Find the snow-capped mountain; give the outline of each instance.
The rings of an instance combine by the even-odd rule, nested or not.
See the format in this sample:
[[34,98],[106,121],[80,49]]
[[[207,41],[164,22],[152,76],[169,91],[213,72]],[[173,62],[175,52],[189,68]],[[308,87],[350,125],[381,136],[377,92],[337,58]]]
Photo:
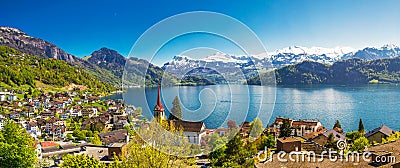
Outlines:
[[219,74],[225,77],[230,76],[234,77],[241,74],[244,74],[245,78],[251,77],[270,68],[277,68],[288,65],[299,63],[305,61],[312,61],[327,64],[332,64],[337,61],[346,59],[355,58],[367,59],[369,60],[383,58],[388,58],[400,56],[400,47],[393,45],[386,45],[379,48],[368,47],[361,50],[357,50],[349,47],[338,47],[332,48],[312,47],[310,48],[298,46],[293,46],[277,50],[272,52],[249,56],[238,56],[220,53],[218,52],[205,58],[199,59],[195,59],[185,56],[180,55],[176,56],[170,61],[164,64],[163,69],[170,73],[180,76],[190,73],[191,74],[200,75],[207,78],[206,76],[212,74]]
[[362,59],[371,60],[386,58],[390,58],[400,56],[400,47],[397,46],[392,44],[388,44],[379,48],[373,47],[367,47],[354,53],[345,54],[341,59],[358,58]]
[[321,63],[325,63],[330,64],[335,62],[341,59],[343,55],[352,53],[356,51],[356,50],[349,47],[324,48],[320,47],[312,47],[310,48],[298,46],[293,46],[278,50],[276,50],[273,52],[266,54],[268,58],[272,63],[276,67],[280,67],[285,65],[294,64],[307,60]]

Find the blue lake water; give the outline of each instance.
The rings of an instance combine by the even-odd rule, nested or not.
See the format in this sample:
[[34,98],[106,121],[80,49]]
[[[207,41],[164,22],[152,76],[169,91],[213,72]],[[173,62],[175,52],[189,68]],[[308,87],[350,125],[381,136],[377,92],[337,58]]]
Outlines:
[[[339,120],[344,130],[347,131],[358,130],[358,119],[362,118],[366,130],[370,130],[384,124],[395,130],[400,130],[400,86],[394,85],[368,85],[346,86],[299,86],[281,87],[233,85],[214,85],[210,86],[192,86],[166,87],[162,88],[162,95],[164,107],[168,110],[172,108],[172,102],[175,96],[179,96],[184,119],[190,121],[204,121],[207,128],[226,127],[227,120],[234,120],[239,124],[244,121],[251,121],[258,116],[263,122],[264,126],[271,123],[278,116],[288,117],[294,119],[319,119],[325,127],[330,129],[336,120]],[[107,97],[113,99],[123,98],[129,104],[143,108],[143,115],[148,118],[152,117],[152,110],[156,102],[157,96],[157,88],[129,88],[126,93],[114,95]]]

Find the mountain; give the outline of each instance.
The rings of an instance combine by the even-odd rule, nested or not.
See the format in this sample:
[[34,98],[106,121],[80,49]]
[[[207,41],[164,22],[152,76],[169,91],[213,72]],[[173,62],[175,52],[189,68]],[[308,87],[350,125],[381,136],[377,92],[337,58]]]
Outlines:
[[[44,40],[30,36],[18,29],[9,27],[0,26],[0,46],[7,46],[15,49],[23,53],[24,53],[46,59],[51,58],[67,62],[70,65],[80,69],[86,73],[97,77],[98,80],[111,84],[117,87],[121,87],[121,80],[123,76],[124,69],[126,61],[138,63],[133,66],[135,67],[128,67],[126,73],[130,80],[124,81],[129,85],[140,85],[138,84],[156,85],[158,81],[164,74],[162,69],[148,62],[148,61],[136,58],[126,58],[114,50],[103,48],[93,52],[90,56],[85,57],[81,59],[66,52],[60,48],[53,44]],[[146,82],[138,82],[139,75],[146,76]],[[174,79],[164,79],[167,81],[177,82],[172,76],[167,74],[165,77]],[[148,66],[148,72],[144,72]]]
[[116,88],[109,84],[98,80],[96,76],[90,74],[75,66],[72,66],[64,61],[55,59],[46,59],[24,53],[21,52],[7,46],[0,46],[0,83],[2,87],[9,89],[15,89],[19,87],[27,85],[36,88],[44,88],[52,90],[54,89],[59,90],[63,88],[66,90],[78,88],[98,93],[109,93],[116,90]]
[[342,60],[352,58],[358,58],[368,60],[372,60],[386,58],[390,58],[398,56],[400,56],[400,47],[397,46],[392,44],[388,44],[381,47],[380,48],[370,47],[365,48],[354,53],[345,54],[342,58]]
[[233,82],[235,81],[242,82],[258,75],[258,73],[264,73],[273,68],[277,68],[303,63],[295,66],[301,69],[310,69],[315,68],[314,63],[328,64],[331,65],[339,61],[356,58],[368,60],[373,60],[385,58],[392,58],[400,55],[400,48],[394,45],[386,45],[379,48],[365,48],[361,50],[357,50],[347,47],[326,48],[318,47],[312,47],[310,48],[298,46],[293,46],[277,50],[267,53],[263,53],[258,55],[244,56],[239,56],[217,53],[201,59],[194,59],[187,56],[176,55],[171,61],[164,64],[162,68],[168,72],[177,76],[189,74],[201,76],[213,82],[220,83]]
[[270,53],[264,54],[264,57],[271,61],[274,67],[280,67],[293,64],[299,63],[305,61],[313,61],[315,62],[331,64],[342,59],[343,56],[347,54],[350,55],[357,50],[347,47],[326,48],[318,47],[312,47],[310,48],[298,46],[292,46],[282,49],[276,50]]
[[85,58],[90,63],[94,64],[103,69],[105,69],[112,72],[113,74],[114,75],[120,79],[122,78],[123,71],[126,61],[125,57],[118,53],[117,51],[103,47],[103,48],[93,52],[92,53],[89,57]]
[[52,58],[65,61],[70,63],[81,62],[79,58],[67,53],[53,44],[38,38],[32,37],[28,35],[22,31],[18,29],[9,27],[0,27],[0,45],[8,46],[22,52],[30,55],[34,55],[43,58]]
[[194,59],[187,56],[178,55],[173,57],[173,59],[162,66],[163,70],[178,77],[189,75],[200,76],[209,80],[216,83],[225,83],[229,82],[238,83],[242,82],[254,76],[258,75],[259,72],[263,72],[271,67],[267,59],[260,59],[256,57],[240,56],[235,56],[218,52],[203,59]]
[[[372,60],[364,60],[357,58],[343,60],[333,63],[332,65],[315,62],[307,61],[300,63],[279,68],[275,70],[276,84],[281,85],[291,85],[314,84],[365,84],[373,82],[384,83],[400,83],[400,57],[391,58]],[[255,85],[260,85],[260,77],[258,76],[247,81],[248,84]],[[260,75],[263,80],[265,74]]]
[[10,47],[24,53],[46,59],[51,58],[64,61],[83,70],[90,74],[96,76],[100,80],[104,82],[111,83],[116,86],[121,82],[117,81],[121,79],[117,77],[111,72],[106,69],[101,68],[85,60],[81,59],[66,52],[60,48],[53,44],[44,40],[30,36],[20,30],[15,28],[7,27],[0,26],[0,45]]

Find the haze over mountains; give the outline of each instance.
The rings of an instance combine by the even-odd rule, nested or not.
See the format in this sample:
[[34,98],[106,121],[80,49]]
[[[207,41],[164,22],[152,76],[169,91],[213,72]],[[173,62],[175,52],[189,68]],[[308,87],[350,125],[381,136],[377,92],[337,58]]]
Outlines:
[[[241,83],[258,76],[259,73],[265,73],[269,70],[277,68],[280,69],[296,64],[304,62],[313,62],[323,64],[331,65],[336,62],[351,59],[374,60],[392,58],[400,56],[400,47],[393,45],[385,45],[381,47],[369,47],[359,50],[346,47],[327,48],[317,47],[306,48],[308,47],[293,46],[267,53],[257,55],[247,56],[232,55],[220,53],[216,53],[201,59],[195,59],[185,56],[178,55],[173,57],[172,60],[159,67],[150,63],[146,60],[131,57],[127,58],[123,56],[114,50],[106,48],[102,48],[94,52],[89,56],[81,58],[71,55],[55,45],[44,40],[30,36],[20,30],[9,27],[0,27],[0,45],[11,47],[21,52],[36,56],[43,58],[52,58],[64,61],[72,65],[83,69],[89,73],[97,76],[99,80],[120,86],[122,77],[124,77],[124,85],[147,85],[156,85],[163,76],[163,80],[167,80],[173,84],[181,84],[186,81],[179,81],[180,78],[190,79],[189,83],[201,81],[206,84],[233,82]],[[197,76],[202,78],[189,77],[186,76]],[[145,82],[141,76],[145,77]]]

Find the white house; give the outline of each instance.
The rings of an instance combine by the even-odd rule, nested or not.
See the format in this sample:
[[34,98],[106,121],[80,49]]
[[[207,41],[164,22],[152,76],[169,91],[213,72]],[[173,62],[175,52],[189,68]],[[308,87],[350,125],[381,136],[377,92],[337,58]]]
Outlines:
[[277,117],[274,122],[270,127],[271,128],[278,130],[279,130],[285,120],[287,120],[289,123],[292,130],[291,135],[292,136],[303,136],[309,133],[313,132],[317,132],[323,129],[325,129],[324,128],[320,122],[316,120],[295,120],[287,118]]
[[206,134],[206,127],[204,123],[205,122],[191,122],[175,120],[173,120],[169,122],[173,122],[176,128],[183,128],[183,136],[187,137],[189,143],[196,144],[200,145],[201,140]]
[[16,95],[15,94],[11,94],[9,95],[8,96],[8,101],[16,101],[18,99]]

